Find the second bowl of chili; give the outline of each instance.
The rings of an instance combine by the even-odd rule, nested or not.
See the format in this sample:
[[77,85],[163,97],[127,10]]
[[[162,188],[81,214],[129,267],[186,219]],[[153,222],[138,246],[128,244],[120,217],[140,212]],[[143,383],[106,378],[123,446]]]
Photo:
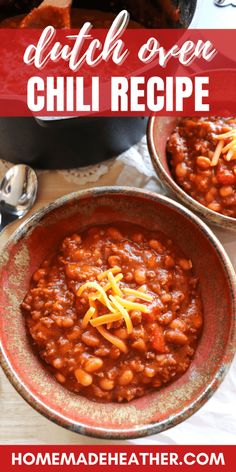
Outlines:
[[147,134],[150,155],[155,169],[160,179],[169,189],[173,193],[191,209],[201,215],[210,223],[214,223],[222,227],[236,230],[236,169],[234,151],[236,122],[236,118],[206,117],[202,118],[194,117],[175,118],[171,117],[150,117]]

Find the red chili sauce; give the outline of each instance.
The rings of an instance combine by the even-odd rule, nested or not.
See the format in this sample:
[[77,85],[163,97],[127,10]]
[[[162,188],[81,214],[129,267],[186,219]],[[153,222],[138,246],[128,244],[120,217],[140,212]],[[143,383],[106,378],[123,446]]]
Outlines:
[[[22,304],[27,326],[35,348],[57,381],[70,390],[95,401],[112,402],[129,401],[162,387],[184,374],[191,362],[195,352],[202,325],[202,310],[197,278],[193,275],[192,262],[184,256],[176,244],[158,232],[151,232],[130,224],[121,224],[114,226],[93,227],[81,234],[74,234],[65,238],[56,252],[48,257],[33,275],[29,290]],[[93,285],[93,281],[105,290],[109,303],[121,303],[128,314],[124,318],[118,308],[112,314]],[[101,331],[94,325],[111,316],[117,317],[115,321],[100,325]],[[121,293],[119,298],[111,285],[115,281],[116,286]],[[113,339],[104,338],[104,332]],[[91,310],[94,317],[87,317]]]
[[207,118],[191,117],[185,117],[180,119],[167,144],[167,148],[170,158],[170,163],[173,175],[178,184],[192,197],[200,203],[208,208],[221,214],[235,218],[236,216],[236,118],[229,118],[211,117]]

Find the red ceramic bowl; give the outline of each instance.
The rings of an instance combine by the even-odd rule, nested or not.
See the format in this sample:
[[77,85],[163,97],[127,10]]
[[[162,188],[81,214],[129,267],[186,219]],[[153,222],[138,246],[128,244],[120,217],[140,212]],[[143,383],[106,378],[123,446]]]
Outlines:
[[[113,187],[115,188],[99,188],[69,195],[60,199],[37,213],[19,228],[10,239],[1,254],[0,263],[1,286],[0,291],[0,304],[1,360],[3,368],[9,379],[18,391],[35,409],[60,425],[79,433],[97,437],[123,439],[139,437],[160,432],[176,425],[187,418],[199,409],[213,393],[222,381],[233,357],[234,345],[235,289],[236,284],[235,275],[230,262],[222,247],[214,235],[200,219],[178,204],[165,197],[135,189]],[[34,353],[27,335],[20,308],[20,304],[28,288],[31,275],[45,257],[67,234],[84,229],[89,226],[117,221],[128,221],[153,230],[159,229],[176,242],[193,261],[195,271],[199,277],[204,311],[204,323],[203,332],[193,361],[187,372],[180,378],[169,386],[127,404],[103,404],[92,402],[68,391],[56,382],[43,366]]]

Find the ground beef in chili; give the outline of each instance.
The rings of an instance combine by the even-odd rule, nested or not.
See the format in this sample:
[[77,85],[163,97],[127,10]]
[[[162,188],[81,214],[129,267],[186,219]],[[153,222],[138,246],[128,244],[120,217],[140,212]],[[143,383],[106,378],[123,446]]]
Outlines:
[[[81,234],[74,234],[65,238],[56,252],[48,257],[33,275],[29,290],[22,305],[28,329],[36,349],[58,382],[72,391],[85,396],[92,400],[107,402],[114,401],[118,402],[129,401],[161,387],[179,377],[188,369],[194,354],[202,323],[202,310],[200,296],[197,286],[197,279],[193,274],[191,261],[184,256],[176,244],[158,232],[152,233],[134,225],[121,223],[114,226],[93,227]],[[122,352],[117,346],[105,339],[96,328],[89,323],[83,329],[83,321],[89,307],[89,297],[95,293],[91,287],[85,289],[79,297],[78,292],[85,283],[97,281],[102,272],[119,267],[123,277],[118,284],[121,290],[138,290],[152,301],[135,298],[146,311],[128,310],[133,329],[129,335],[124,318],[106,325],[106,330],[121,341],[126,347],[126,352]],[[101,301],[95,300],[98,317],[107,313],[107,309]],[[99,283],[104,287],[108,282],[105,276]],[[112,289],[107,289],[107,297],[112,293]],[[128,299],[134,300],[130,295]]]
[[[216,165],[212,165],[213,156],[219,141],[218,136],[228,132],[236,128],[236,118],[231,118],[209,117],[210,118],[189,117],[185,117],[180,119],[167,144],[167,148],[170,158],[170,164],[174,178],[181,187],[192,197],[200,203],[212,210],[234,218],[236,217],[236,148],[232,147],[231,156],[229,161],[226,153],[220,155]],[[226,138],[224,144],[225,147],[230,144],[230,138]]]

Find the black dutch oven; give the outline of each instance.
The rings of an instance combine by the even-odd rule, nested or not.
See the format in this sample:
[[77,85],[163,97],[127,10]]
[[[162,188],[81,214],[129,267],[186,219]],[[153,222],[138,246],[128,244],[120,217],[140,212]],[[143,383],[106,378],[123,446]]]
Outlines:
[[[69,168],[91,164],[116,156],[138,142],[145,133],[147,120],[142,117],[111,117],[107,118],[99,117],[75,117],[64,119],[43,120],[30,117],[4,118],[0,119],[0,158],[16,163],[24,162],[38,168]],[[197,0],[102,0],[90,0],[89,7],[87,0],[75,0],[72,6],[82,8],[116,12],[126,8],[130,13],[132,19],[140,23],[145,27],[160,27],[159,20],[163,18],[163,26],[170,28],[177,27],[188,27],[195,11]],[[18,14],[25,13],[42,2],[37,0],[0,0],[0,15],[1,19]],[[175,9],[180,12],[175,18],[169,13]]]

